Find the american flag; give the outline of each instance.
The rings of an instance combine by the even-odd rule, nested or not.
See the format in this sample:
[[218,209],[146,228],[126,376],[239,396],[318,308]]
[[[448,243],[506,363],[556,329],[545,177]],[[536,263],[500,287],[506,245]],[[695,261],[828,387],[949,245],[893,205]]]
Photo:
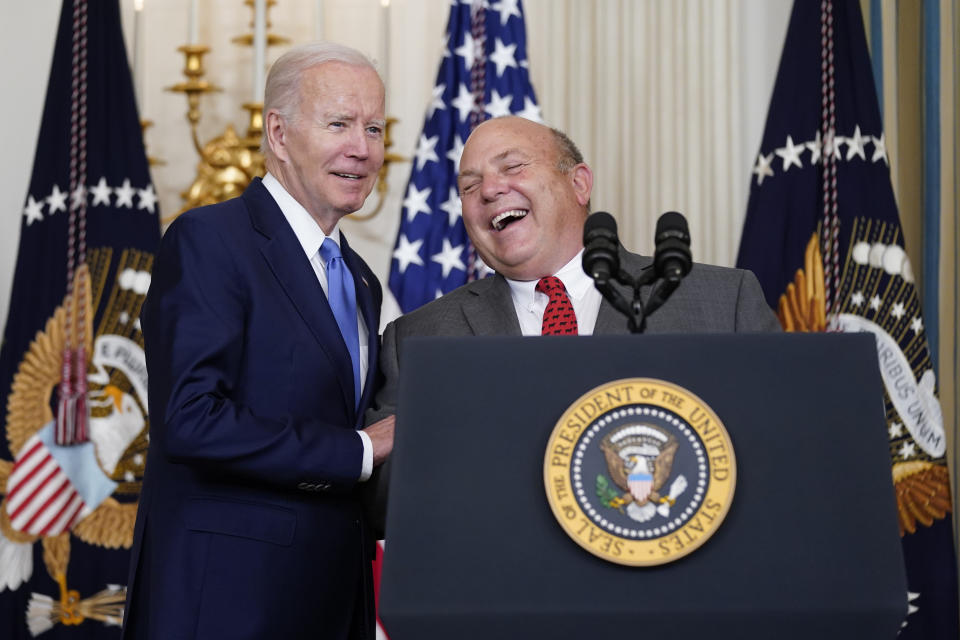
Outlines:
[[529,77],[527,64],[525,26],[521,0],[452,0],[447,32],[447,41],[414,157],[412,169],[402,205],[402,215],[389,276],[389,287],[403,312],[408,312],[471,280],[488,275],[491,271],[474,254],[461,219],[461,204],[455,182],[464,143],[472,129],[486,119],[513,114],[541,122],[541,115]]
[[889,160],[858,0],[795,1],[761,146],[753,171],[750,197],[737,265],[755,272],[786,330],[868,332],[876,338],[880,369],[886,388],[886,423],[875,427],[887,431],[908,585],[907,614],[899,639],[958,638],[957,582],[944,425],[936,390],[936,378],[912,266],[907,255],[891,182]]

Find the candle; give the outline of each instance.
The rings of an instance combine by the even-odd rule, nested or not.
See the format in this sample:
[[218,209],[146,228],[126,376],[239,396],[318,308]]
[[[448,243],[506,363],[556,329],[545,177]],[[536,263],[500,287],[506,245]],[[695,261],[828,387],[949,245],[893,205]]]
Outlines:
[[189,18],[188,25],[188,44],[193,45],[198,44],[198,0],[190,0]]
[[254,29],[254,35],[253,44],[254,50],[253,73],[252,102],[262,102],[263,98],[265,67],[266,39],[266,0],[255,0]]
[[323,19],[324,7],[323,9],[324,0],[317,0],[315,12],[315,40],[324,40],[324,28]]
[[144,48],[144,29],[143,16],[144,0],[134,0],[134,7],[133,53],[133,69],[134,87],[137,106],[142,119],[144,108],[144,95],[143,91],[144,79],[144,57],[142,49]]
[[382,12],[382,32],[381,55],[381,67],[383,76],[383,80],[385,84],[389,82],[389,67],[390,45],[390,0],[381,0]]

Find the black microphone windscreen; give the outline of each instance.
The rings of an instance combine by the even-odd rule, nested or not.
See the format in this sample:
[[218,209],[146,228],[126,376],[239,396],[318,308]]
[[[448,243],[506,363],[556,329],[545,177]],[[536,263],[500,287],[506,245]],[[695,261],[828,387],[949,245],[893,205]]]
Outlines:
[[654,268],[657,276],[676,284],[689,272],[692,266],[692,255],[690,249],[690,237],[686,219],[682,214],[675,212],[666,212],[658,218],[655,234]]
[[687,222],[684,216],[680,213],[671,211],[661,215],[657,221],[655,233],[655,242],[659,243],[668,238],[675,237],[689,244],[689,232]]
[[620,268],[618,252],[619,242],[617,235],[617,227],[615,219],[607,212],[597,212],[587,217],[584,224],[582,265],[585,272],[593,278],[602,287],[612,277],[616,278]]
[[603,211],[599,211],[588,216],[584,226],[584,237],[597,230],[602,229],[617,234],[617,226],[616,221],[611,214]]

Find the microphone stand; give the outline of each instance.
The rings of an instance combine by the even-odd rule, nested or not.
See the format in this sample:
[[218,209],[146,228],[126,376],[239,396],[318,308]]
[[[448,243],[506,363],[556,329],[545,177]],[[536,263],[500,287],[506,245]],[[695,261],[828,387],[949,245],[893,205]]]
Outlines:
[[[636,279],[620,266],[619,254],[620,246],[617,237],[615,220],[607,212],[599,212],[589,217],[584,226],[584,251],[582,261],[584,271],[591,276],[597,289],[614,307],[628,318],[628,328],[631,333],[642,333],[646,327],[646,318],[663,305],[692,267],[689,234],[686,221],[681,214],[674,212],[664,213],[657,222],[656,246],[652,262]],[[642,286],[650,285],[659,279],[660,283],[652,292],[645,306],[640,295]],[[628,302],[625,296],[614,287],[614,281],[632,290],[632,299]]]
[[[635,278],[621,268],[614,278],[595,277],[595,287],[613,306],[628,318],[628,328],[631,333],[644,333],[646,326],[646,318],[661,307],[678,286],[683,276],[682,274],[670,273],[665,274],[661,284],[653,291],[645,306],[640,295],[641,288],[654,282],[657,278],[656,270],[651,265],[644,270],[639,277]],[[630,302],[613,286],[613,280],[632,289],[633,296]]]

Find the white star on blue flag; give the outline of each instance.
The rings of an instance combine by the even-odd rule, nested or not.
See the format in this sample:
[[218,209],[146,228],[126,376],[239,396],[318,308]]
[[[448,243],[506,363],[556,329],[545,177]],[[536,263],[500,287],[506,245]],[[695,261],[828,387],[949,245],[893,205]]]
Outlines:
[[[456,181],[463,146],[473,126],[488,118],[512,114],[540,121],[541,117],[527,67],[525,24],[520,0],[504,0],[491,5],[487,2],[452,2],[447,30],[447,42],[427,110],[403,204],[403,213],[392,259],[389,286],[403,312],[408,312],[467,282],[491,273],[474,254],[463,225]],[[477,97],[482,96],[482,103],[477,105]]]

